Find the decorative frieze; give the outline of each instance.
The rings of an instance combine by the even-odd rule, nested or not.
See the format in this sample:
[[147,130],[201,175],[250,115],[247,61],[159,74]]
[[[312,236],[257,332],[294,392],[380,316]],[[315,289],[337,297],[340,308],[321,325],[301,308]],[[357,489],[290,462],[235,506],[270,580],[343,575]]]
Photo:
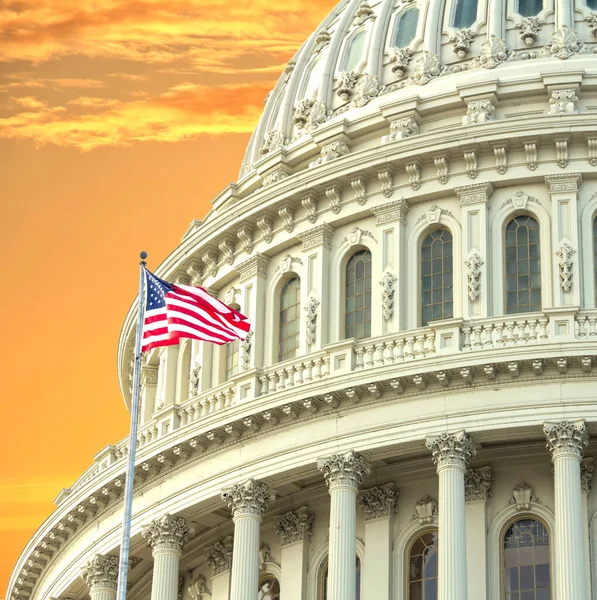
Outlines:
[[257,222],[257,226],[260,230],[263,238],[265,242],[270,243],[273,239],[273,221],[269,216],[265,216],[260,218]]
[[465,472],[465,500],[470,501],[487,500],[487,498],[491,496],[491,487],[492,479],[491,468],[488,466],[477,469],[470,469]]
[[382,312],[383,316],[386,321],[391,319],[393,315],[394,303],[394,285],[397,281],[397,277],[389,271],[386,271],[380,284],[383,288],[382,295]]
[[159,372],[159,366],[155,365],[144,364],[141,368],[141,385],[157,385]]
[[367,521],[374,519],[388,517],[393,517],[396,511],[398,493],[394,488],[394,483],[389,483],[382,486],[376,487],[360,492],[358,496],[359,505],[364,509],[364,520]]
[[438,469],[445,467],[457,467],[465,470],[470,461],[476,454],[476,448],[470,436],[462,430],[452,434],[445,432],[434,438],[428,438],[426,444],[432,453],[432,460]]
[[255,276],[265,279],[267,279],[268,267],[270,260],[262,254],[258,253],[256,255],[241,263],[236,267],[240,274],[239,280],[242,283]]
[[585,448],[588,444],[588,435],[584,421],[579,420],[574,422],[567,421],[563,421],[556,423],[546,423],[544,427],[547,443],[547,447],[552,454],[553,460],[562,454],[572,454],[581,459]]
[[281,547],[300,541],[309,543],[312,539],[314,516],[305,505],[295,511],[288,512],[281,516],[274,518],[276,529],[276,533],[281,537]]
[[560,281],[561,289],[565,292],[570,291],[572,287],[573,265],[572,257],[575,253],[575,251],[568,243],[564,242],[559,248],[556,253],[560,275]]
[[150,546],[155,550],[167,549],[182,552],[184,546],[188,540],[194,535],[195,531],[194,525],[187,522],[184,518],[174,516],[170,514],[166,514],[154,520],[142,532],[143,538],[147,540]]
[[482,99],[480,100],[475,100],[467,102],[467,112],[463,119],[463,125],[468,125],[479,124],[494,121],[496,109],[492,99]]
[[262,516],[267,508],[276,498],[275,491],[271,490],[265,483],[259,482],[251,478],[242,483],[236,484],[225,490],[220,494],[222,499],[232,511],[234,517],[238,515],[253,515]]
[[580,184],[582,183],[582,173],[563,173],[561,174],[554,174],[545,176],[545,181],[549,188],[550,193],[564,193],[571,192],[573,193],[578,192]]
[[207,563],[212,569],[213,576],[215,576],[230,569],[232,565],[233,547],[233,536],[228,536],[215,544],[207,553]]
[[317,309],[321,303],[317,299],[312,296],[310,296],[304,308],[306,315],[306,340],[308,346],[314,344],[316,340],[317,322]]
[[334,228],[325,223],[297,235],[298,239],[302,242],[302,250],[306,251],[318,246],[322,246],[327,249],[331,249],[331,240],[335,231]]
[[403,198],[379,206],[373,207],[369,210],[376,216],[376,224],[381,225],[398,220],[402,225],[406,225],[406,216],[410,210],[410,206],[407,200]]
[[581,491],[588,494],[591,490],[592,486],[592,481],[594,470],[593,458],[584,458],[581,462]]
[[559,89],[557,90],[552,90],[549,102],[550,106],[549,112],[552,114],[568,114],[577,113],[576,104],[579,100],[575,89]]
[[494,188],[491,182],[486,182],[482,183],[474,184],[464,186],[455,187],[455,191],[459,198],[461,205],[466,205],[470,204],[483,203],[487,202],[492,196],[494,192]]
[[437,500],[427,494],[415,504],[415,510],[411,519],[418,521],[420,525],[431,524],[438,515],[438,505]]
[[336,454],[326,459],[319,460],[317,464],[318,469],[323,473],[326,483],[330,489],[339,486],[347,486],[357,488],[370,473],[370,468],[363,456],[351,450],[343,454]]
[[480,288],[481,268],[484,262],[478,252],[474,251],[470,256],[468,260],[466,260],[464,264],[466,268],[468,287],[468,295],[470,300],[474,301],[478,299],[480,292]]
[[86,563],[82,570],[81,574],[87,585],[90,590],[97,588],[102,588],[116,590],[117,587],[119,560],[117,556],[108,556],[97,554]]

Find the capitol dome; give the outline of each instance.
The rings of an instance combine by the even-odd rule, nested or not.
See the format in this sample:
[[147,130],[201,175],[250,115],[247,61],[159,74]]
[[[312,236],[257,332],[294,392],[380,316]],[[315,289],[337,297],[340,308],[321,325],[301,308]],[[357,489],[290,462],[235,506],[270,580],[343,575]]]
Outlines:
[[[341,1],[298,52],[270,94],[246,152],[238,181],[218,195],[205,219],[194,221],[156,273],[166,280],[202,286],[249,317],[253,328],[247,340],[220,347],[189,340],[144,355],[127,600],[597,600],[597,495],[591,488],[597,436],[597,23],[596,0],[413,0]],[[7,597],[13,600],[115,600],[128,439],[107,446],[74,484],[58,494],[56,510],[28,543],[13,572]],[[130,404],[136,310],[134,303],[124,321],[118,349],[119,378],[125,400]]]

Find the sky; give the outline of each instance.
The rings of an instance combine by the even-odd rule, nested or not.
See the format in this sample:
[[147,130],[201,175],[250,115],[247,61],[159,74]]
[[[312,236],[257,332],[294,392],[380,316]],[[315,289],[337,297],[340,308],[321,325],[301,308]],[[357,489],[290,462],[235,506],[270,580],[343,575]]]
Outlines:
[[0,398],[4,407],[0,447],[0,595],[3,599],[12,568],[29,538],[55,508],[53,502],[62,488],[70,486],[105,445],[121,440],[128,434],[128,414],[120,395],[116,373],[116,355],[119,331],[138,286],[138,254],[142,250],[149,252],[148,267],[156,267],[179,242],[192,220],[204,216],[217,193],[237,178],[244,151],[268,93],[294,53],[336,3],[332,0],[237,0],[227,3],[222,0],[0,0],[0,310],[4,321],[0,349]]

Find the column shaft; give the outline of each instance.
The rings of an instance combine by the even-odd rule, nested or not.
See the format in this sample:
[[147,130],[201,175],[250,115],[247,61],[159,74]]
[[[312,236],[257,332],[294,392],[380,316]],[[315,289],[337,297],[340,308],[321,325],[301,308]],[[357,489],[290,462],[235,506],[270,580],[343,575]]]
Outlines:
[[259,571],[259,538],[261,517],[253,514],[237,514],[233,519],[235,526],[231,581],[230,600],[257,600]]
[[90,590],[90,600],[116,600],[116,596],[117,592],[116,589],[109,588],[105,587],[95,587]]
[[156,548],[153,552],[154,561],[151,600],[177,600],[178,595],[179,560],[180,562],[181,553],[175,550],[169,549],[162,549]]
[[586,597],[586,581],[584,547],[584,538],[582,528],[582,503],[580,483],[580,463],[579,456],[571,453],[563,453],[554,455],[555,491],[555,506],[556,526],[555,537],[556,597],[560,600],[575,600]]
[[330,488],[331,503],[330,514],[329,543],[328,589],[328,600],[354,600],[356,596],[355,580],[356,572],[356,488],[349,486],[335,486]]

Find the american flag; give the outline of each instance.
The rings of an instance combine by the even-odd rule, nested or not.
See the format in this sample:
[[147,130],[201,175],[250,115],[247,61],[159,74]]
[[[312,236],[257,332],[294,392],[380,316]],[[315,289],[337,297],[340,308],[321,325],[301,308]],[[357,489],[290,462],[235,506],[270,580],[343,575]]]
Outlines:
[[250,324],[247,317],[218,300],[199,287],[175,284],[167,282],[145,269],[146,287],[146,300],[143,331],[142,353],[152,348],[177,344],[180,338],[189,338],[211,342],[221,345],[237,339],[245,339],[250,329]]

